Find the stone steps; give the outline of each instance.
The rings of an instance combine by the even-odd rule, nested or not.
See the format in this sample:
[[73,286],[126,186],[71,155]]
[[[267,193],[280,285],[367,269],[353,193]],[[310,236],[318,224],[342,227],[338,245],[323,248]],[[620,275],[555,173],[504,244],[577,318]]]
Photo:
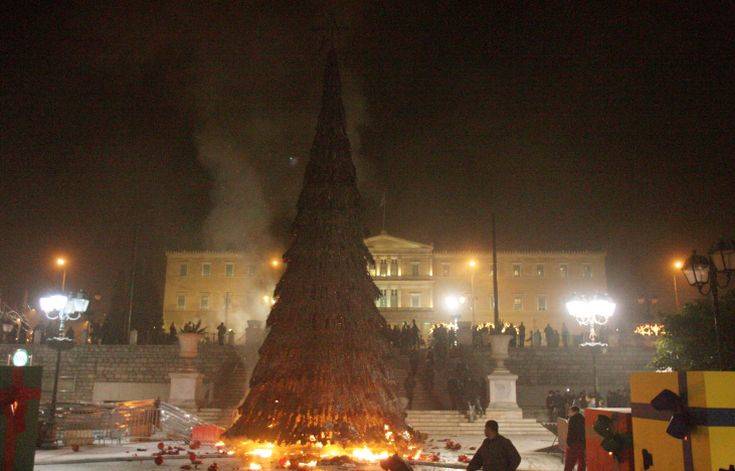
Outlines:
[[437,410],[408,410],[407,415],[407,422],[418,431],[437,437],[476,436],[484,436],[484,421],[492,419],[498,421],[501,435],[532,435],[553,438],[552,434],[533,419],[523,419],[521,410],[488,410],[485,416],[478,416],[475,422],[469,422],[465,416],[455,411]]

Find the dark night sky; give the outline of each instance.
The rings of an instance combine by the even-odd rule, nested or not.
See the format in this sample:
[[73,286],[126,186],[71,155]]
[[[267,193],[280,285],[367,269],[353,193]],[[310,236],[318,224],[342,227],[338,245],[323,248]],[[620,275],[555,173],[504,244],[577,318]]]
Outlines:
[[[432,7],[409,2],[344,2],[336,5],[348,120],[365,203],[365,222],[372,234],[380,229],[379,195],[387,190],[389,232],[449,249],[488,247],[490,211],[498,213],[500,249],[607,249],[610,291],[619,298],[635,297],[645,289],[672,303],[670,260],[695,248],[705,249],[721,235],[735,236],[734,81],[733,11],[707,6],[671,4],[664,7],[552,6],[493,7],[484,2],[440,2]],[[0,293],[17,303],[26,287],[34,295],[54,282],[51,258],[62,252],[71,258],[70,285],[107,296],[130,264],[134,225],[140,223],[142,248],[139,268],[144,284],[142,309],[155,309],[164,249],[246,245],[267,255],[283,249],[316,120],[324,52],[321,46],[327,8],[323,2],[268,2],[224,4],[178,2],[147,4],[101,2],[80,7],[16,5],[2,9],[1,200]]]

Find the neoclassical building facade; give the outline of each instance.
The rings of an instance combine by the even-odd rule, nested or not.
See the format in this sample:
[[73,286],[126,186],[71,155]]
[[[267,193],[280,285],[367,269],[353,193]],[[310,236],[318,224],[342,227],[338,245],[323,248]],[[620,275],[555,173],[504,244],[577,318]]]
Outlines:
[[[364,240],[376,262],[368,268],[381,293],[376,303],[389,324],[400,324],[414,320],[425,333],[433,323],[447,323],[457,320],[477,324],[491,322],[493,317],[492,258],[490,252],[437,251],[432,245],[408,240],[384,233]],[[241,252],[167,252],[167,263],[163,318],[167,326],[172,322],[179,326],[188,321],[201,320],[211,333],[222,321],[240,337],[250,319],[265,319],[272,302],[271,295],[281,269],[264,260],[256,260]],[[523,322],[529,332],[533,328],[543,329],[547,323],[558,330],[564,321],[571,332],[579,331],[566,312],[565,303],[575,293],[590,295],[607,291],[604,251],[498,251],[498,264],[499,311],[502,320],[517,325]]]
[[[368,268],[382,294],[377,303],[387,321],[392,324],[415,321],[426,331],[432,323],[460,320],[479,324],[493,321],[492,257],[490,252],[436,251],[432,245],[406,240],[384,233],[367,239],[366,243],[375,259],[375,265]],[[499,251],[497,255],[499,304],[500,318],[517,325],[522,321],[528,330],[534,328],[543,329],[547,323],[559,330],[564,321],[571,332],[577,330],[566,312],[565,304],[574,293],[585,294],[606,293],[605,251]]]

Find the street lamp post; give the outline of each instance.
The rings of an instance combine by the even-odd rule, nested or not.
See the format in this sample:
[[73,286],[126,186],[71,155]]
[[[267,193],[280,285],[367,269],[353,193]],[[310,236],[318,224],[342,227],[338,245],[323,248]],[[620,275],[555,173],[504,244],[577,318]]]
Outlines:
[[680,260],[676,260],[673,264],[675,270],[673,274],[673,285],[675,301],[676,310],[679,311],[680,307],[679,295],[677,281],[677,272],[681,270],[684,266],[684,262]]
[[590,298],[582,296],[575,296],[565,304],[569,314],[575,318],[579,325],[584,326],[589,326],[588,341],[581,344],[582,347],[587,347],[591,348],[594,383],[594,392],[596,397],[598,390],[598,378],[596,364],[596,354],[608,344],[599,341],[595,325],[601,326],[606,324],[615,312],[616,305],[608,295],[595,295]]
[[62,271],[61,291],[63,292],[65,291],[66,275],[66,259],[62,257],[58,257],[55,262],[57,267],[59,267]]
[[475,298],[474,287],[475,275],[478,264],[477,259],[470,259],[467,263],[470,274],[470,292],[471,300],[470,305],[472,321],[473,326],[477,324],[475,310]]
[[73,340],[65,336],[64,322],[78,320],[86,310],[90,302],[80,294],[71,297],[61,294],[57,294],[41,298],[39,302],[41,309],[49,320],[59,320],[59,331],[57,336],[48,340],[48,345],[56,351],[56,357],[53,387],[46,433],[42,447],[48,449],[56,448],[56,407],[61,357],[61,352],[72,348]]
[[[713,322],[719,369],[725,369],[722,353],[722,346],[720,328],[720,321],[719,290],[728,286],[735,272],[735,240],[721,240],[714,245],[707,256],[697,254],[695,250],[683,265],[682,271],[689,284],[696,287],[702,295],[711,294],[713,299]],[[720,278],[724,278],[723,283],[720,283]]]

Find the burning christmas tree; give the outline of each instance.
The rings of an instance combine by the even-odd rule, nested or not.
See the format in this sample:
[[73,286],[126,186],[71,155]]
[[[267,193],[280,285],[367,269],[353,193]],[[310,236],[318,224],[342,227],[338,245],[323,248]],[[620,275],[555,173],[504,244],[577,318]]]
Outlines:
[[388,348],[384,335],[385,321],[374,303],[380,293],[366,270],[372,258],[363,240],[363,227],[360,221],[360,200],[348,137],[336,53],[333,48],[329,53],[325,71],[322,106],[292,230],[292,242],[284,257],[286,268],[275,290],[276,301],[266,322],[270,330],[260,350],[260,358],[253,372],[249,393],[240,409],[241,415],[226,433],[226,437],[289,444],[349,445],[382,444],[409,437],[411,431],[403,419],[403,412],[389,384],[383,360]]

